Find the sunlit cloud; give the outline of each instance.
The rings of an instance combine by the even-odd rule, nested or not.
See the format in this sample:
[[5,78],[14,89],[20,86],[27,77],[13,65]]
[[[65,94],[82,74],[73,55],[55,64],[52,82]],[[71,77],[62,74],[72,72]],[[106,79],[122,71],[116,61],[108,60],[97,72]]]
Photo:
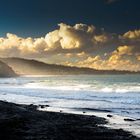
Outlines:
[[6,38],[0,38],[0,51],[1,49],[0,55],[4,56],[4,55],[8,56],[11,51],[11,55],[9,56],[22,56],[20,57],[31,55],[35,56],[38,55],[43,55],[43,57],[46,53],[54,51],[55,52],[56,50],[62,52],[60,51],[67,50],[78,50],[79,48],[79,51],[94,48],[99,43],[103,43],[107,42],[108,38],[105,34],[99,34],[95,33],[96,28],[92,25],[89,26],[84,24],[77,24],[73,26],[67,25],[63,23],[59,24],[59,29],[53,31],[49,33],[47,33],[45,37],[37,38],[30,38],[32,37],[27,38],[23,38],[19,37],[16,35],[8,33],[7,34]]
[[94,25],[88,25],[80,23],[73,26],[62,23],[59,23],[57,29],[51,32],[47,33],[45,37],[35,38],[30,37],[26,38],[20,37],[14,34],[7,33],[6,37],[0,37],[0,57],[17,57],[32,58],[44,61],[48,63],[52,63],[68,65],[82,67],[87,67],[99,69],[107,69],[136,70],[140,70],[140,49],[139,45],[140,37],[140,30],[129,31],[121,35],[111,34],[101,29],[97,29]]
[[140,30],[135,30],[133,31],[129,31],[123,34],[122,38],[124,39],[135,40],[139,40],[140,42]]
[[133,55],[133,47],[131,46],[119,46],[117,49],[110,53],[102,55],[90,56],[89,56],[84,60],[79,60],[79,61],[74,63],[68,62],[64,63],[67,65],[72,66],[87,67],[97,69],[101,69],[99,70],[106,69],[111,69],[124,70],[139,71],[140,69],[140,55],[137,56],[135,53]]

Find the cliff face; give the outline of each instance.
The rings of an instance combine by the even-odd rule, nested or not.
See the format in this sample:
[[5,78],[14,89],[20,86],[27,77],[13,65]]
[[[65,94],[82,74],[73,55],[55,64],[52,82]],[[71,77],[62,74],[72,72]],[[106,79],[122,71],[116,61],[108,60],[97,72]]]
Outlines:
[[12,77],[17,76],[15,72],[13,71],[11,67],[10,67],[6,64],[5,63],[0,61],[0,77]]

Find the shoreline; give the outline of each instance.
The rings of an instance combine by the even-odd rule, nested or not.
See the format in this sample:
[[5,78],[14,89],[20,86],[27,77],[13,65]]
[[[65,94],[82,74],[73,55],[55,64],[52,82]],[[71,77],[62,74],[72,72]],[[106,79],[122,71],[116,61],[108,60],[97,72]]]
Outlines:
[[70,139],[77,140],[94,140],[98,139],[107,140],[138,140],[140,139],[130,133],[121,129],[117,129],[109,128],[102,125],[107,125],[107,120],[104,118],[98,117],[91,115],[80,115],[67,113],[57,112],[43,111],[37,110],[38,106],[34,105],[26,105],[18,104],[2,101],[0,101],[0,139],[17,140],[53,140],[72,140]]
[[[10,102],[22,105],[23,104],[28,105],[33,104],[38,106],[38,108],[36,109],[43,111],[55,112],[57,113],[61,111],[61,113],[77,114],[80,115],[90,115],[88,116],[96,115],[94,116],[105,118],[108,122],[109,123],[103,126],[105,126],[109,128],[116,129],[122,129],[131,133],[139,138],[140,138],[140,119],[138,116],[137,118],[129,116],[121,115],[113,112],[109,110],[100,109],[92,108],[68,108],[62,107],[62,108],[58,106],[52,106],[54,105],[50,103],[52,102],[44,101],[42,103],[42,99],[34,98],[30,100],[30,98],[28,97],[25,98],[23,95],[19,95],[15,96],[16,95],[11,96],[12,94],[3,93],[1,97],[1,100]],[[41,106],[39,109],[39,105],[43,105],[42,106],[46,105],[46,104],[50,106],[45,108],[46,107],[41,108]],[[111,115],[113,117],[108,117]],[[21,97],[18,97],[19,96]]]
[[79,108],[80,109],[76,108],[60,108],[54,107],[48,106],[50,107],[45,107],[45,105],[42,107],[38,107],[38,110],[44,111],[57,112],[61,112],[71,114],[81,115],[86,116],[95,116],[97,117],[106,119],[107,123],[102,125],[103,126],[113,129],[124,129],[122,130],[127,131],[131,133],[139,138],[140,138],[140,120],[138,117],[137,119],[132,117],[126,116],[121,116],[118,114],[116,114],[108,110],[96,109],[91,109],[83,108],[85,109]]

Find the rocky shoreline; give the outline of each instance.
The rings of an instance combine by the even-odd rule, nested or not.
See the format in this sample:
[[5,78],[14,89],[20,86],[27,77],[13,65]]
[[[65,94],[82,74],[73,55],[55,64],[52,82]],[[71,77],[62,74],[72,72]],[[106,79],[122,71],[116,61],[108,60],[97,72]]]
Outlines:
[[103,118],[101,118],[94,116],[77,115],[64,113],[48,112],[38,111],[37,108],[39,106],[31,105],[20,105],[12,103],[1,101],[0,102],[0,140],[138,140],[140,139],[135,136],[134,137],[131,133],[121,130],[123,129],[110,129],[100,125],[102,124],[106,124],[108,122]]

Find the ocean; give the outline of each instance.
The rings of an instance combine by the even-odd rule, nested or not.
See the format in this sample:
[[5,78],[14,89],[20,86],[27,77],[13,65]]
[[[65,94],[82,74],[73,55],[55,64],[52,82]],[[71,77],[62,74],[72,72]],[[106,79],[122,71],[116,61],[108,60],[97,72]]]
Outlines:
[[[60,110],[70,112],[89,113],[103,113],[117,115],[123,117],[129,117],[135,119],[140,119],[140,75],[136,74],[134,75],[60,75],[50,76],[52,75],[44,76],[26,76],[14,78],[0,78],[0,100],[4,100],[17,103],[24,104],[46,104],[50,106],[50,110]],[[140,127],[137,128],[140,130]]]
[[8,100],[19,103],[34,104],[44,104],[46,103],[53,107],[63,108],[78,109],[86,109],[90,111],[96,109],[106,111],[110,111],[113,113],[129,117],[140,118],[140,75],[86,75],[82,75],[66,76],[59,75],[55,76],[31,76],[12,78],[0,78],[0,99]]

